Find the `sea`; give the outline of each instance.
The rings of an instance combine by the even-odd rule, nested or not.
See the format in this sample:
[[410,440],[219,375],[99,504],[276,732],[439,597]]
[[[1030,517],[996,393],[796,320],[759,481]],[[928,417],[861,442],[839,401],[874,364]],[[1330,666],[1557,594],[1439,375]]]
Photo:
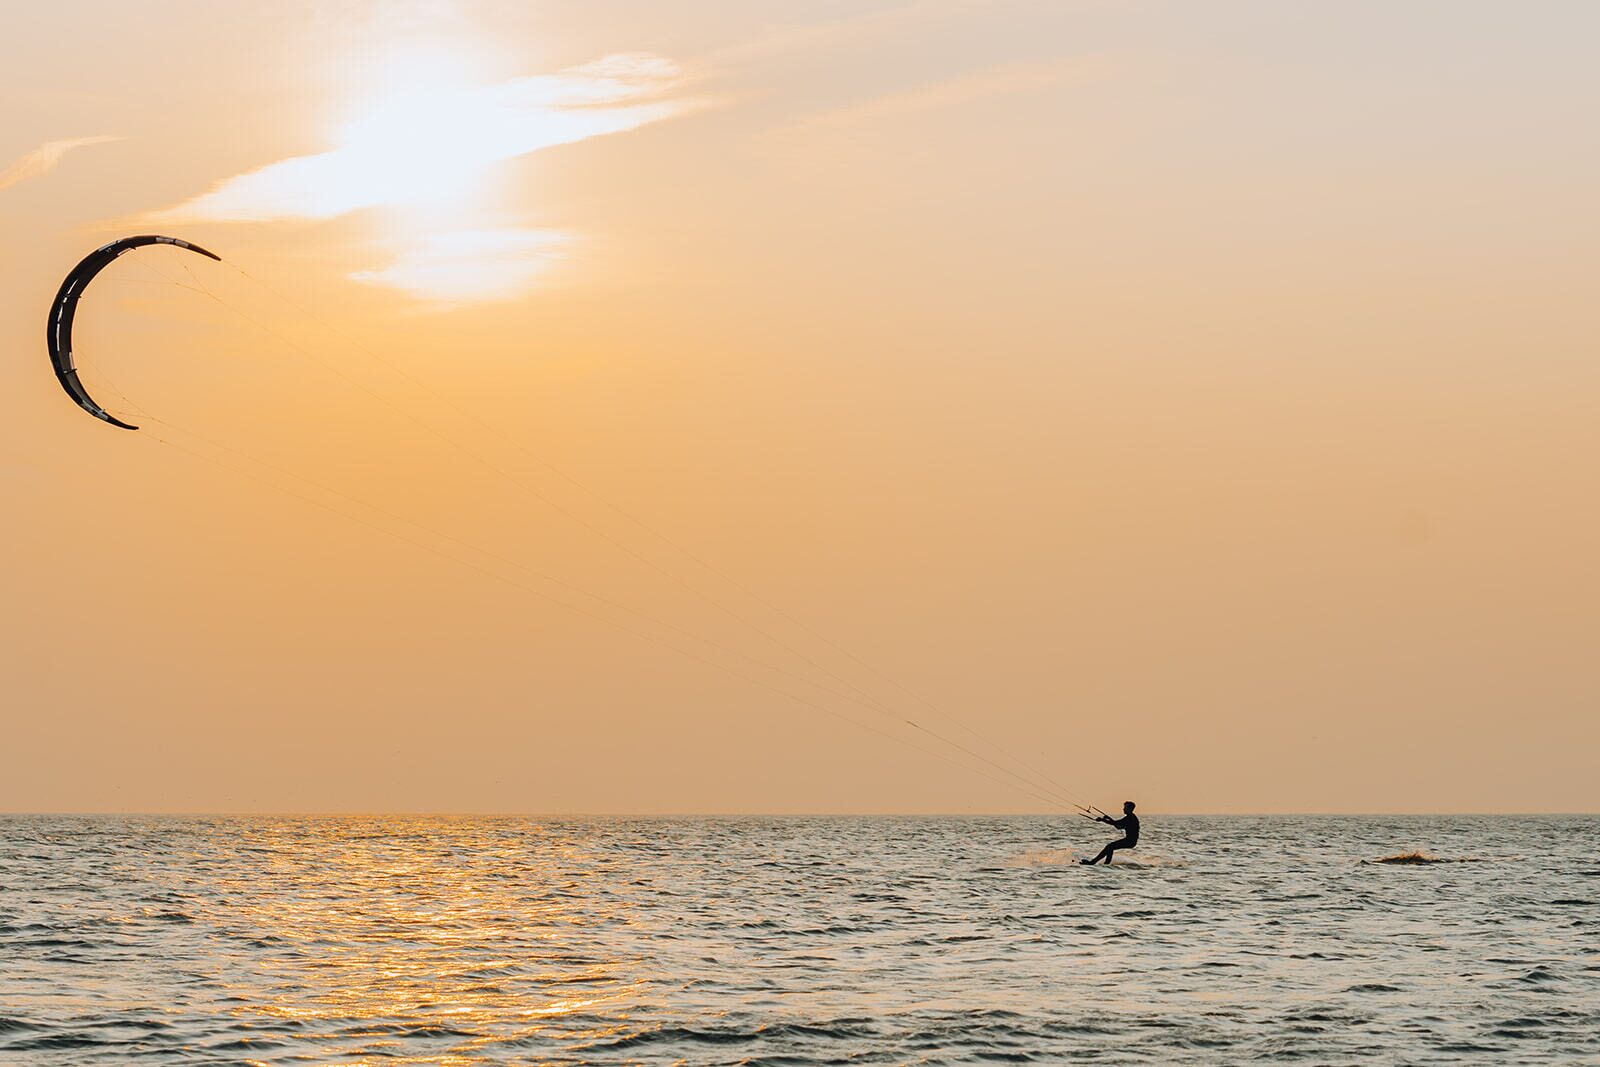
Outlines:
[[1139,848],[1107,868],[1080,865],[1108,836],[1107,828],[1069,817],[904,817],[0,816],[0,1064],[762,1065],[1043,1063],[1600,1064],[1600,816],[1182,817],[1151,813]]

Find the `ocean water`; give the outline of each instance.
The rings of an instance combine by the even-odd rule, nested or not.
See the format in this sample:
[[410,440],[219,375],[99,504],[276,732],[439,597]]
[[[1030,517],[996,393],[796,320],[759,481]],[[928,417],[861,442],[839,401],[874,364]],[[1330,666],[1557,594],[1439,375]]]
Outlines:
[[[0,817],[0,1064],[680,1064],[1204,1063],[1600,1063],[1600,817],[1164,817],[1155,814],[1130,862],[1090,870],[1071,861],[1103,842],[1106,828],[1064,817],[902,818]],[[1384,864],[1370,861],[1418,849],[1448,863]]]

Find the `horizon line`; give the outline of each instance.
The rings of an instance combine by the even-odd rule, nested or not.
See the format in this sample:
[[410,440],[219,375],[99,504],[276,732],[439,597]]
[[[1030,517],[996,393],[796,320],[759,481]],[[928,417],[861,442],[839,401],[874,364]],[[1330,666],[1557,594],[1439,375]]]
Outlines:
[[[224,818],[358,818],[391,817],[433,818],[654,819],[719,818],[1041,818],[1068,819],[1082,817],[1076,812],[985,811],[972,812],[894,811],[835,812],[791,811],[669,811],[665,812],[591,811],[356,810],[309,809],[301,810],[140,810],[120,811],[70,810],[19,810],[0,810],[0,818],[25,817],[135,817],[158,818],[197,817]],[[1188,818],[1313,817],[1336,818],[1377,817],[1600,817],[1600,810],[1414,811],[1378,810],[1346,811],[1284,811],[1156,811],[1156,816]]]

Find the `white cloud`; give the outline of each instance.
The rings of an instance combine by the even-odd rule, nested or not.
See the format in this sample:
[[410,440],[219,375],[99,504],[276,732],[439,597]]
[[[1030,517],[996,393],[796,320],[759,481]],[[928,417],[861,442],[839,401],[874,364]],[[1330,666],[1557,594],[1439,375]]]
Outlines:
[[0,173],[0,189],[4,189],[28,179],[41,176],[53,170],[67,152],[79,147],[122,140],[118,135],[97,135],[93,136],[48,141],[21,157]]
[[470,199],[480,178],[495,163],[554,146],[629,129],[682,112],[692,102],[663,96],[677,84],[678,68],[670,61],[654,55],[616,55],[555,74],[523,77],[492,85],[422,84],[385,95],[344,127],[334,148],[318,154],[289,158],[222,181],[212,190],[152,216],[161,220],[259,221],[282,219],[327,219],[369,207],[421,204],[448,204]]
[[369,208],[395,209],[386,218],[399,232],[383,243],[394,257],[387,266],[351,273],[356,281],[391,287],[423,300],[453,304],[511,298],[525,291],[558,259],[567,234],[500,224],[505,212],[494,208],[484,182],[495,164],[543,149],[638,127],[704,104],[677,93],[683,78],[672,60],[649,54],[617,54],[552,74],[520,77],[493,84],[473,84],[448,49],[401,53],[405,76],[397,88],[379,93],[337,132],[328,151],[285,159],[220,181],[211,190],[146,217],[147,221],[204,221],[237,222],[333,218]]
[[427,234],[412,241],[386,269],[356,272],[350,276],[357,281],[387,286],[421,299],[445,303],[464,303],[508,299],[525,291],[559,256],[568,236],[557,231],[501,228]]

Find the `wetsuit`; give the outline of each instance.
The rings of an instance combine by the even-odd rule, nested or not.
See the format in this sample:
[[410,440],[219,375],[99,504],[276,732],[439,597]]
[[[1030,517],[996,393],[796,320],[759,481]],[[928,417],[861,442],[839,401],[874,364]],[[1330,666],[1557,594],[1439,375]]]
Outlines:
[[1111,863],[1113,853],[1120,849],[1130,849],[1137,846],[1140,826],[1138,817],[1134,814],[1130,813],[1123,818],[1114,820],[1107,818],[1102,820],[1119,829],[1123,830],[1125,835],[1122,839],[1108,843],[1094,858],[1087,862],[1091,865],[1102,861],[1107,864]]

